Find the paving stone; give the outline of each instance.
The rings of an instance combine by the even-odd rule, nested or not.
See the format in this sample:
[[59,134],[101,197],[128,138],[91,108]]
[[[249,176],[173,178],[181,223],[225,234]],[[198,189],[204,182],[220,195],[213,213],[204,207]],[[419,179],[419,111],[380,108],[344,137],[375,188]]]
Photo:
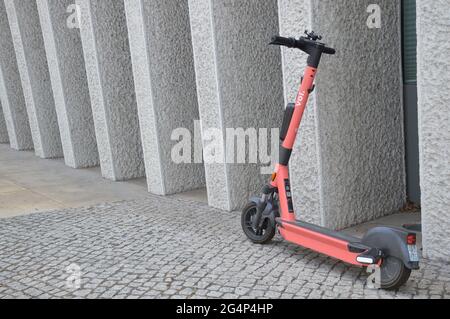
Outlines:
[[24,291],[23,293],[32,297],[37,297],[43,294],[42,293],[42,292],[34,288],[29,288],[25,290]]
[[269,298],[270,299],[277,299],[281,297],[281,293],[280,292],[272,291],[268,291],[265,293],[265,297]]
[[209,291],[207,294],[208,297],[217,298],[219,298],[223,296],[224,294],[222,292],[216,291]]
[[[158,197],[149,194],[148,199],[129,202],[113,203],[87,208],[69,209],[40,213],[0,220],[0,269],[0,298],[147,298],[228,298],[391,298],[406,299],[450,298],[450,267],[423,259],[420,271],[414,271],[409,282],[397,292],[372,290],[364,284],[367,277],[363,270],[347,265],[286,243],[277,236],[271,244],[263,246],[253,245],[245,239],[240,230],[240,215],[213,209],[204,204],[179,199]],[[81,289],[67,289],[67,279],[73,274],[66,271],[71,264],[80,266]]]

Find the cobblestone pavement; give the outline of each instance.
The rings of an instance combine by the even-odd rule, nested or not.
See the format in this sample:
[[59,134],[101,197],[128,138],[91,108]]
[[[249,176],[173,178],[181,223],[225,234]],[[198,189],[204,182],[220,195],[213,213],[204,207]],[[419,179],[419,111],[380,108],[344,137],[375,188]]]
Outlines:
[[[450,267],[424,261],[421,271],[414,272],[406,286],[394,293],[370,289],[365,286],[367,276],[362,270],[283,242],[279,237],[272,244],[265,246],[253,245],[245,239],[240,229],[239,214],[219,211],[202,204],[179,199],[148,196],[146,200],[108,204],[91,208],[54,211],[0,220],[0,298],[252,298],[450,298]],[[77,281],[76,272],[78,266],[81,271],[81,282]],[[81,287],[75,288],[79,282]]]

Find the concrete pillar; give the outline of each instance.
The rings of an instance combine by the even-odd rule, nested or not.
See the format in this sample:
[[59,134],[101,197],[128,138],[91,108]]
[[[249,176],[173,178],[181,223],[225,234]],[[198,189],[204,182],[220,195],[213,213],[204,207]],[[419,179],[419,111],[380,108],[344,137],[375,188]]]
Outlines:
[[0,143],[5,144],[9,143],[8,131],[7,130],[5,119],[3,114],[3,110],[1,102],[0,104]]
[[[317,82],[316,97],[320,168],[321,214],[322,222],[325,226],[339,229],[383,216],[399,210],[406,202],[404,135],[401,64],[401,18],[400,1],[384,0],[337,1],[331,0],[312,1],[312,23],[313,29],[324,36],[324,41],[338,50],[336,56],[324,56]],[[381,21],[380,28],[369,28],[368,19],[371,14],[368,9],[375,4],[379,6]]]
[[9,25],[4,1],[0,1],[0,31],[2,35],[0,38],[0,100],[2,105],[11,147],[16,150],[28,150],[33,149],[33,145],[24,96],[16,58],[14,46]]
[[[311,223],[318,224],[322,223],[320,211],[320,199],[318,147],[317,127],[316,123],[315,92],[310,95],[309,101],[292,156],[290,167],[291,173],[291,182],[293,191],[294,207],[298,218]],[[278,0],[279,12],[280,34],[287,37],[298,37],[304,34],[304,30],[311,30],[311,0]],[[282,55],[285,101],[285,105],[295,102],[303,73],[306,66],[307,55],[299,50],[295,50],[282,48]]]
[[62,156],[62,148],[54,102],[47,61],[39,19],[36,1],[30,0],[5,0],[5,4],[10,26],[17,59],[28,115],[36,155],[43,158],[56,158]]
[[[211,128],[218,129],[221,133],[218,144],[224,149],[227,128],[269,128],[279,127],[282,118],[283,96],[280,51],[267,45],[273,35],[278,34],[278,17],[276,0],[261,1],[257,0],[242,1],[236,0],[219,1],[215,0],[190,0],[189,5],[196,71],[200,114],[202,124],[205,158],[214,154],[207,154],[213,139],[209,133]],[[214,207],[230,210],[242,207],[250,194],[258,192],[268,176],[262,176],[258,164],[235,164],[223,155],[216,164],[206,163],[205,165],[209,202]]]
[[124,6],[123,0],[112,1],[106,0],[91,1],[87,0],[77,0],[81,14],[81,34],[90,93],[102,173],[104,177],[113,180],[123,180],[141,177],[145,175],[135,93]]
[[450,213],[448,206],[450,199],[450,124],[450,63],[449,59],[450,45],[448,33],[450,29],[450,22],[448,14],[450,10],[450,2],[446,0],[425,0],[417,2],[418,69],[418,98],[420,153],[423,235],[424,255],[430,258],[450,261]]
[[[65,161],[68,166],[75,168],[82,168],[95,166],[99,164],[98,154],[88,87],[79,28],[72,24],[70,5],[73,5],[74,0],[38,0],[37,3],[49,67],[54,97]],[[76,16],[76,11],[72,15]]]
[[171,194],[204,187],[204,168],[202,164],[193,164],[193,155],[187,163],[175,163],[171,157],[172,149],[175,142],[171,140],[172,132],[178,128],[186,128],[194,137],[194,120],[199,120],[199,113],[198,108],[192,47],[189,20],[188,0],[182,0],[149,1],[143,0],[125,0],[126,11],[136,90],[147,179],[150,192],[162,195]]
[[[324,41],[338,50],[336,56],[324,56],[319,71],[315,93],[312,97],[299,132],[298,149],[294,152],[291,165],[291,175],[295,201],[294,205],[299,219],[338,229],[361,223],[396,211],[405,204],[405,182],[401,65],[400,1],[382,0],[341,1],[279,0],[280,30],[284,36],[301,36],[306,28],[324,36]],[[283,65],[286,102],[293,101],[299,85],[299,80],[306,62],[306,56],[299,51],[283,49]],[[368,8],[372,3],[380,6],[382,23],[381,28],[369,28],[367,21],[369,17]]]

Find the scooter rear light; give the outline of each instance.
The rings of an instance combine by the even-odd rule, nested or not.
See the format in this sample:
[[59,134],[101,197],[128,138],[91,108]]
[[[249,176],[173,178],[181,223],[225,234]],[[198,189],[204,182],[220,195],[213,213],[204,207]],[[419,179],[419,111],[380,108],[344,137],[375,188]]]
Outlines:
[[407,237],[407,244],[410,245],[416,245],[416,235],[414,234],[409,234]]

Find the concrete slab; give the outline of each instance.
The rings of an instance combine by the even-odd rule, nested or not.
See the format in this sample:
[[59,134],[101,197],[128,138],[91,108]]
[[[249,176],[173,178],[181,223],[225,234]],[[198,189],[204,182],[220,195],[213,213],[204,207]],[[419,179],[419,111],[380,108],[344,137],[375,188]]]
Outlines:
[[207,190],[206,188],[202,188],[200,189],[186,192],[173,195],[173,196],[170,197],[176,198],[194,201],[197,202],[208,203],[208,199]]
[[24,0],[6,0],[5,5],[13,40],[20,75],[22,84],[35,151],[37,156],[44,158],[58,158],[63,156],[62,147],[49,72],[43,37],[38,14],[36,1]]
[[[368,17],[367,8],[373,3],[369,0],[353,1],[349,0],[335,1],[279,0],[280,32],[285,36],[301,36],[306,28],[324,36],[324,42],[338,50],[336,56],[323,56],[317,80],[317,88],[312,98],[299,132],[299,136],[290,166],[294,193],[294,205],[300,219],[337,229],[341,229],[390,214],[399,210],[406,203],[405,182],[401,65],[400,1],[378,0],[383,14],[382,29],[372,29],[365,25]],[[284,82],[286,102],[293,102],[307,57],[297,50],[283,49]]]
[[4,143],[9,143],[9,140],[7,128],[4,115],[3,112],[3,110],[1,102],[0,103],[0,143],[6,144]]
[[[294,203],[298,218],[307,222],[317,224],[321,224],[320,207],[319,146],[317,132],[317,109],[315,106],[315,91],[310,96],[308,105],[305,111],[303,119],[292,155],[290,166]],[[294,36],[297,37],[303,34],[305,30],[311,30],[311,0],[278,0],[280,32],[280,35],[288,37]],[[283,75],[285,105],[295,102],[303,73],[306,66],[307,54],[295,49],[281,48],[282,55]]]
[[0,1],[0,31],[2,35],[0,38],[0,98],[7,127],[11,148],[18,150],[28,150],[33,149],[33,145],[24,96],[11,32],[5,6],[4,1]]
[[[234,138],[227,133],[227,129],[278,128],[282,120],[283,97],[281,61],[281,53],[274,48],[268,47],[267,43],[273,35],[279,33],[278,26],[277,1],[244,1],[232,0],[228,1],[192,0],[189,5],[200,115],[205,158],[213,159],[205,163],[206,181],[208,190],[209,204],[214,207],[226,210],[241,209],[248,200],[249,196],[258,192],[268,177],[261,175],[261,165],[250,163],[241,164],[224,152],[226,144]],[[212,130],[219,131],[216,139]],[[228,152],[234,151],[229,147]]]
[[13,217],[19,215],[23,215],[23,213],[32,213],[44,211],[61,208],[66,208],[66,206],[62,203],[52,199],[30,190],[24,189],[6,193],[0,193],[0,218]]
[[5,194],[9,193],[16,192],[24,191],[26,189],[20,186],[15,183],[5,179],[1,179],[0,182],[0,194]]
[[99,160],[92,112],[80,33],[79,28],[70,28],[67,23],[67,10],[74,0],[42,0],[37,2],[39,15],[43,33],[43,37],[45,45],[54,97],[65,161],[67,165],[73,168],[81,168],[99,166]]
[[81,36],[85,61],[96,135],[102,173],[104,177],[116,181],[133,179],[145,176],[145,172],[140,133],[140,129],[128,36],[125,11],[123,0],[117,1],[105,1],[77,0],[81,13]]
[[424,242],[426,255],[430,258],[450,261],[450,211],[449,207],[450,197],[450,110],[450,63],[448,57],[450,46],[449,36],[450,24],[449,14],[450,10],[450,2],[445,0],[426,0],[417,2],[418,65],[418,76],[417,74],[420,151],[420,174],[422,198],[422,205],[424,220]]
[[[109,183],[109,181],[101,180],[94,184],[90,182],[70,180],[70,181],[60,185],[42,187],[37,191],[41,194],[59,202],[63,203],[67,206],[74,207],[80,207],[89,205],[93,203],[104,203],[114,201],[122,200],[129,197],[133,198],[131,189],[136,187],[130,187],[130,189],[124,189],[113,184]],[[98,179],[101,176],[97,175]]]
[[193,155],[188,162],[178,163],[172,157],[172,148],[176,143],[173,139],[173,131],[180,128],[187,130],[194,136],[195,125],[194,121],[199,119],[199,113],[195,80],[195,75],[189,19],[188,0],[147,1],[141,0],[126,0],[125,4],[138,108],[147,179],[150,192],[159,195],[167,195],[187,191],[205,186],[204,168],[202,163],[192,163]]
[[337,50],[337,54],[333,56],[324,56],[318,76],[316,94],[317,116],[317,127],[319,146],[321,209],[321,219],[324,226],[339,229],[355,225],[394,213],[403,207],[406,202],[405,167],[401,64],[401,18],[400,1],[383,0],[377,1],[383,13],[382,29],[370,29],[365,23],[368,17],[367,8],[374,2],[370,0],[355,1],[347,0],[343,1],[323,0],[312,2],[312,26],[317,33],[324,35],[324,41]]
[[102,178],[100,168],[93,168],[76,170],[66,166],[63,159],[49,160],[43,160],[34,156],[33,152],[15,152],[6,145],[0,145],[0,218],[62,208],[80,207],[89,206],[110,202],[139,199],[148,197],[145,178],[126,182],[113,182]]

